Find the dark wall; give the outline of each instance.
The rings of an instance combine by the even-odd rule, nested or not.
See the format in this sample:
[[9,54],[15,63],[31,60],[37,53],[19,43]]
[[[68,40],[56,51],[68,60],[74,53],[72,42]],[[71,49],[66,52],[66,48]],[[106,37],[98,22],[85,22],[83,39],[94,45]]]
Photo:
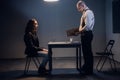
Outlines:
[[[38,20],[39,24],[38,34],[40,39],[40,45],[47,48],[47,43],[50,41],[68,41],[69,39],[66,35],[65,31],[68,29],[75,27],[78,27],[80,22],[81,13],[78,12],[76,8],[76,4],[78,0],[60,0],[59,2],[51,3],[47,3],[42,1],[44,0],[0,0],[0,29],[1,27],[0,36],[0,58],[23,58],[24,56],[24,50],[25,46],[23,40],[24,31],[26,24],[28,20],[34,17],[35,18]],[[95,15],[96,23],[94,29],[94,33],[95,33],[94,37],[93,46],[93,51],[99,50],[104,46],[105,42],[105,1],[103,0],[98,0],[96,3],[96,0],[85,0],[88,6],[94,11]],[[58,50],[56,51],[60,53],[55,56],[61,57],[60,56],[70,55],[68,56],[74,55],[72,51],[68,51],[65,55],[64,52],[60,52],[63,50]],[[78,37],[74,37],[74,40],[80,40],[79,35]]]
[[112,5],[112,12],[113,16],[112,14],[113,18],[113,33],[120,33],[120,19],[119,21],[120,17],[120,0],[113,0]]
[[16,5],[12,2],[15,0],[0,0],[0,12],[1,10],[0,15],[0,29],[1,27],[0,36],[1,36],[0,41],[1,46],[0,47],[0,57],[2,58],[6,57],[4,58],[15,57],[20,57],[21,51],[22,53],[21,49],[22,51],[23,41],[22,43],[23,39],[24,29],[26,21],[28,18],[28,17],[21,13],[19,10],[15,9],[14,5]]

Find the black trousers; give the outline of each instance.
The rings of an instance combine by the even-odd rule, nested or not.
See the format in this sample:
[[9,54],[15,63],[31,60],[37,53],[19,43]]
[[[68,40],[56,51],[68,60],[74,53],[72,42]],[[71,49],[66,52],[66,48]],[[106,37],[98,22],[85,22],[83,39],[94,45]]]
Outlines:
[[83,65],[82,69],[88,72],[92,72],[93,70],[93,58],[92,45],[93,35],[92,31],[86,31],[82,33],[81,34],[81,39],[82,49],[84,61],[84,65]]

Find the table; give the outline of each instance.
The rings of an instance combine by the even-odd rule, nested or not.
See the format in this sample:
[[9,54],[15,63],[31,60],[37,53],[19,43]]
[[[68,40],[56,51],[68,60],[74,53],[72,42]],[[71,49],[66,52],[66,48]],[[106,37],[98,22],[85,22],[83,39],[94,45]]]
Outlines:
[[76,41],[73,42],[49,42],[48,45],[48,53],[49,59],[48,64],[49,72],[53,71],[52,70],[52,56],[53,52],[52,54],[52,48],[76,48],[76,68],[79,72],[81,68],[81,46],[80,42]]

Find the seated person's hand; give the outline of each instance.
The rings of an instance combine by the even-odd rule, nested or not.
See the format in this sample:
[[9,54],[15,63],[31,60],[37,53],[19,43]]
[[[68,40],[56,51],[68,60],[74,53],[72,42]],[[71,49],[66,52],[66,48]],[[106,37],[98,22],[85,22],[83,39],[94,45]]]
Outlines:
[[48,50],[44,48],[41,48],[41,50],[37,52],[39,53],[48,54]]
[[44,48],[37,47],[37,51],[43,51],[48,52],[48,50]]
[[44,48],[43,47],[43,51],[48,52],[48,50]]

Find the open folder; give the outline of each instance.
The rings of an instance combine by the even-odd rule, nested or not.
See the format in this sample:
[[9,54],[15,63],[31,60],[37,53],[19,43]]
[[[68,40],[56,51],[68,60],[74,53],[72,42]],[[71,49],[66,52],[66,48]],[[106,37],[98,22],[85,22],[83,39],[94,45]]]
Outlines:
[[76,36],[75,32],[76,33],[79,32],[79,27],[77,28],[73,28],[66,31],[68,37],[69,36]]

